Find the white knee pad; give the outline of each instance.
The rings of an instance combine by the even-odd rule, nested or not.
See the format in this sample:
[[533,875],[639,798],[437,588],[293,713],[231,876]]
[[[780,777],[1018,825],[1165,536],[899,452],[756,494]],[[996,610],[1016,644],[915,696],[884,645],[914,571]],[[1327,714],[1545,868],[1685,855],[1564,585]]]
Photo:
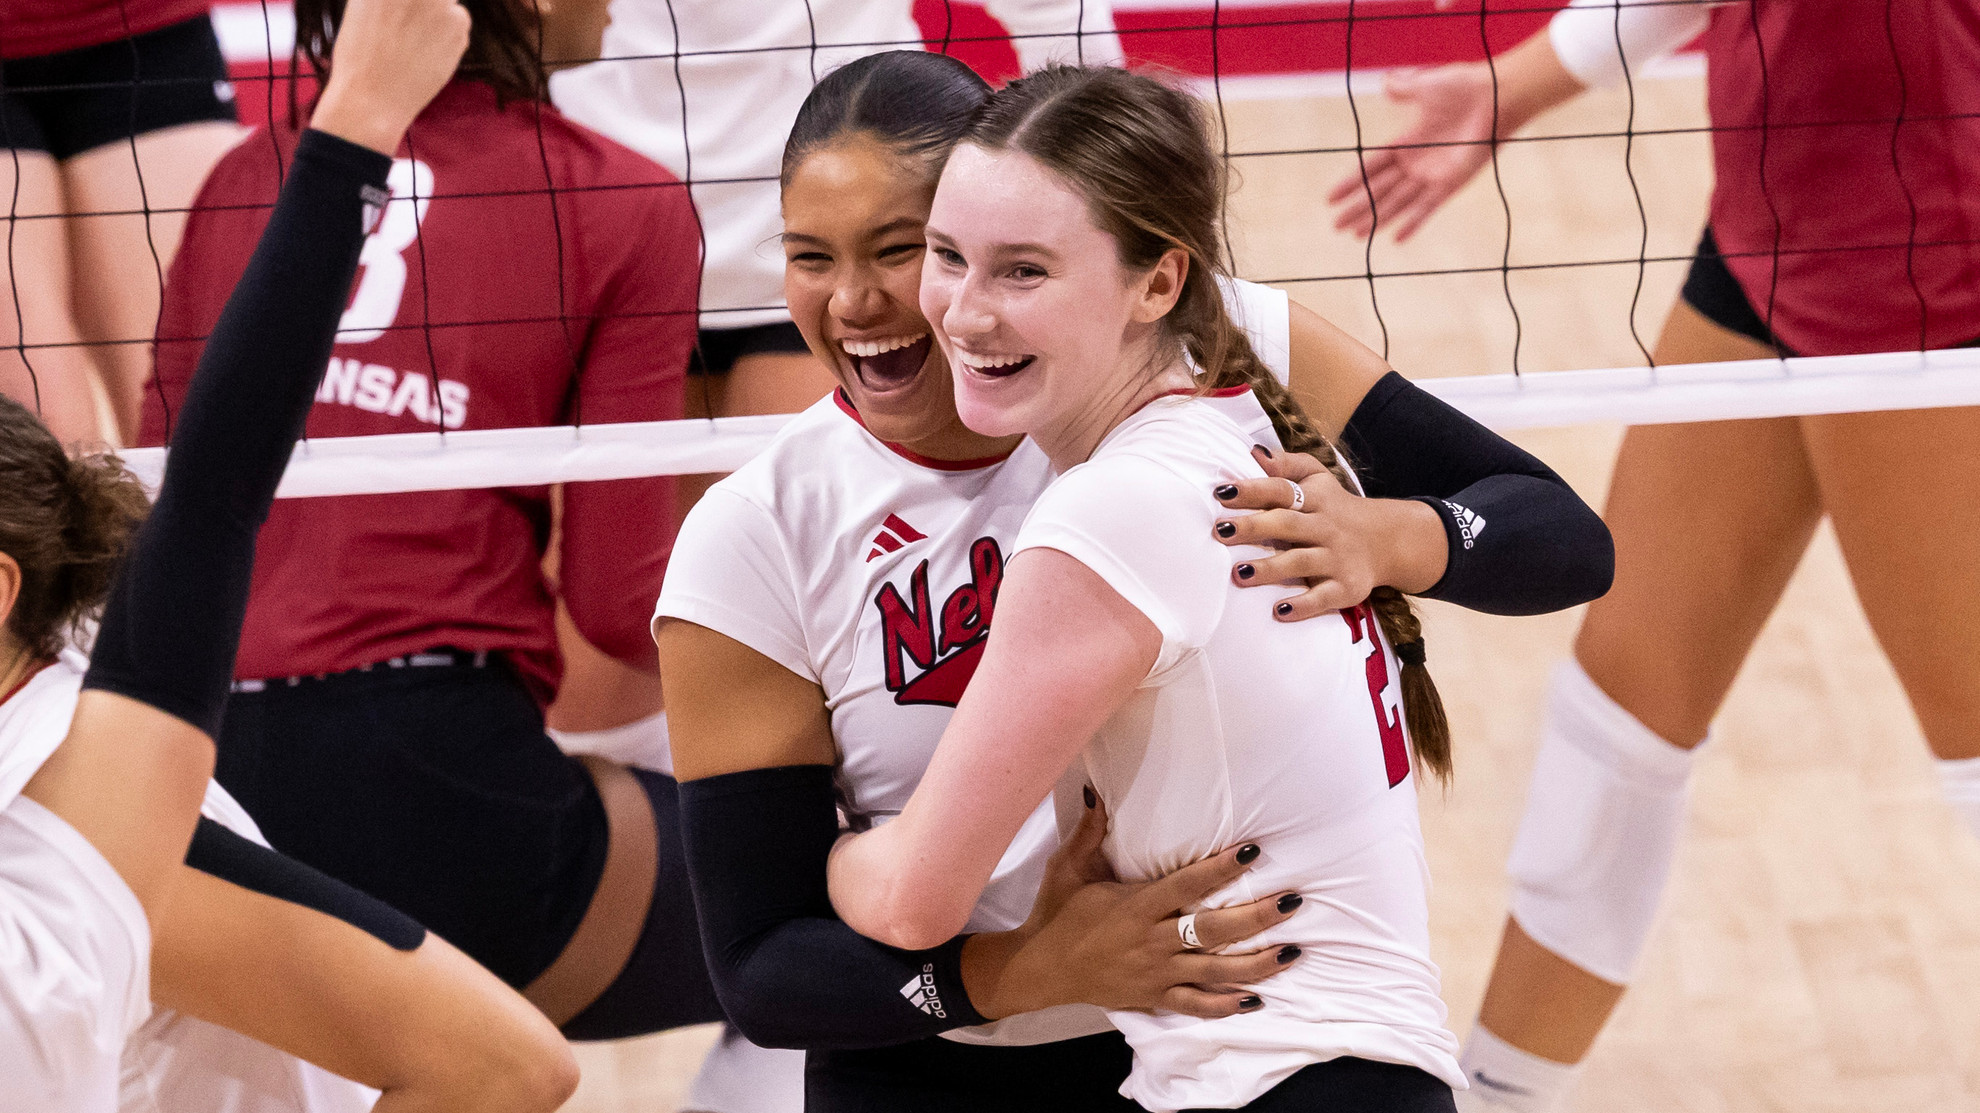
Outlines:
[[1513,882],[1512,914],[1526,934],[1550,951],[1606,982],[1629,983],[1656,913],[1683,825],[1693,754],[1656,736],[1606,694],[1571,660],[1558,665],[1550,682],[1543,735],[1522,820],[1508,865]]
[[1946,799],[1965,826],[1980,837],[1980,758],[1938,759],[1934,762]]
[[659,772],[671,777],[673,772],[667,720],[664,711],[619,727],[590,731],[563,731],[550,729],[546,732],[566,754],[573,756],[596,756],[618,764],[632,766]]

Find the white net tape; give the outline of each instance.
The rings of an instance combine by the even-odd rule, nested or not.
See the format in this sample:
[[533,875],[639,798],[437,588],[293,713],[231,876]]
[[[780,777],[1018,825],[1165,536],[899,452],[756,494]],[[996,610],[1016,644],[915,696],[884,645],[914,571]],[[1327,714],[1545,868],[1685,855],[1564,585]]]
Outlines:
[[[1420,385],[1490,427],[1503,431],[1597,422],[1648,424],[1980,405],[1980,348],[1941,351],[1798,358],[1422,380]],[[758,454],[789,418],[766,416],[317,439],[298,445],[277,496],[289,498],[520,486],[735,470]],[[153,448],[123,452],[126,463],[154,488],[164,469],[165,451]]]

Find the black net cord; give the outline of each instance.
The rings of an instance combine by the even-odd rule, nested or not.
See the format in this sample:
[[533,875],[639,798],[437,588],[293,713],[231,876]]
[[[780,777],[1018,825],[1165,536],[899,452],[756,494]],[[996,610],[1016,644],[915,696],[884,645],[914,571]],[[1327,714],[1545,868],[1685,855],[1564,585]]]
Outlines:
[[1370,227],[1364,245],[1363,274],[1368,288],[1370,304],[1381,336],[1381,355],[1385,363],[1390,357],[1390,336],[1380,308],[1372,256],[1376,236],[1380,228],[1380,214],[1374,200],[1366,166],[1365,136],[1354,89],[1354,34],[1356,22],[1356,0],[1347,0],[1343,84],[1354,130],[1354,152],[1364,194],[1370,208]]
[[1767,175],[1767,158],[1771,113],[1769,76],[1765,43],[1758,10],[1759,0],[1747,0],[1749,21],[1754,37],[1760,81],[1760,118],[1758,164],[1759,187],[1770,217],[1772,237],[1768,291],[1764,315],[1764,328],[1770,346],[1784,359],[1785,351],[1779,344],[1773,328],[1778,286],[1783,227]]
[[[693,192],[695,180],[692,169],[693,154],[688,122],[688,101],[681,69],[682,56],[679,21],[673,0],[666,0],[668,16],[673,37],[672,69],[681,111],[683,158],[682,188],[686,190],[701,246],[701,268],[704,279],[706,272],[706,239],[705,230]],[[703,369],[704,374],[696,376],[705,412],[711,428],[716,415],[711,383],[712,375],[706,373],[708,367],[699,329],[698,312],[694,342],[695,362]]]
[[1627,53],[1621,31],[1622,0],[1615,0],[1613,31],[1618,54],[1621,61],[1627,100],[1627,114],[1624,132],[1624,167],[1638,214],[1640,235],[1635,282],[1629,309],[1628,321],[1631,338],[1647,365],[1654,371],[1656,363],[1653,353],[1645,344],[1637,325],[1637,315],[1646,278],[1649,224],[1640,186],[1634,173],[1633,160],[1637,106],[1637,98],[1631,61]]
[[1919,318],[1918,348],[1921,352],[1929,349],[1929,306],[1917,281],[1915,266],[1919,218],[1915,197],[1905,176],[1900,155],[1901,138],[1908,107],[1908,81],[1897,41],[1894,16],[1894,0],[1885,0],[1884,23],[1887,44],[1898,82],[1899,102],[1891,133],[1890,156],[1893,172],[1905,200],[1908,212],[1908,228],[1905,259],[1906,278],[1918,308]]
[[1490,9],[1489,0],[1480,0],[1479,15],[1479,37],[1492,88],[1492,116],[1491,133],[1487,141],[1494,185],[1500,202],[1505,224],[1505,230],[1499,271],[1503,295],[1513,322],[1514,335],[1511,359],[1512,374],[1520,375],[1520,355],[1523,336],[1523,325],[1510,285],[1511,264],[1510,259],[1513,237],[1513,219],[1501,172],[1498,139],[1501,111],[1497,70],[1489,36],[1488,18]]
[[[558,331],[564,347],[572,379],[572,425],[581,428],[582,418],[584,364],[577,343],[570,334],[572,324],[567,295],[567,263],[557,186],[548,155],[542,116],[549,96],[547,69],[542,74],[543,85],[532,105],[535,137],[552,226],[555,254]],[[537,55],[540,67],[544,56],[544,28],[541,5],[535,0],[531,0],[536,16]],[[432,384],[436,398],[435,418],[444,433],[444,417],[438,405],[439,375],[435,364]],[[429,298],[425,302],[427,317],[426,328],[429,363],[432,359]],[[425,249],[420,243],[422,291],[426,283]]]
[[[25,328],[24,310],[21,304],[18,269],[15,253],[15,239],[20,219],[19,210],[21,187],[21,162],[19,150],[12,141],[9,113],[0,113],[0,140],[6,141],[14,172],[9,207],[6,252],[10,293],[16,324],[16,340],[13,346],[28,373],[34,409],[39,414],[43,409],[38,377],[28,353],[30,349]],[[5,62],[0,60],[0,91],[5,89]]]
[[[165,278],[163,266],[152,229],[152,213],[149,195],[144,179],[137,143],[138,105],[138,90],[143,81],[141,69],[141,55],[132,32],[126,0],[119,0],[119,12],[122,29],[129,44],[132,63],[132,72],[127,137],[138,192],[146,243],[153,267],[158,294],[158,308],[154,315],[152,333],[156,337],[164,306]],[[169,430],[170,416],[168,404],[166,411],[166,422]],[[164,396],[161,384],[158,388],[162,400]]]
[[[1212,84],[1219,135],[1221,157],[1228,173],[1231,161],[1229,126],[1221,85],[1221,59],[1219,48],[1221,36],[1218,30],[1221,20],[1221,0],[1213,0],[1210,44],[1212,67]],[[1229,211],[1229,184],[1227,175],[1226,186],[1220,197],[1219,222],[1227,270],[1234,275],[1237,270],[1234,245],[1230,234]]]

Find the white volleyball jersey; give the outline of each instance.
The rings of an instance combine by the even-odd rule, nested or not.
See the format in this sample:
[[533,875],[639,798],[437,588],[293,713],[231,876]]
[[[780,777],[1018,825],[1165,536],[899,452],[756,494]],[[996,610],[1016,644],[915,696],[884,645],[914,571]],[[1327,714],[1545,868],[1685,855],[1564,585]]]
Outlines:
[[[1158,398],[1107,435],[1090,459],[1066,471],[1041,495],[1011,549],[1058,549],[1089,567],[1148,618],[1161,633],[1161,651],[1147,678],[1086,748],[1079,765],[1110,811],[1105,853],[1122,879],[1151,879],[1241,842],[1257,842],[1264,854],[1248,873],[1202,905],[1221,908],[1292,889],[1306,898],[1293,918],[1244,943],[1245,950],[1297,942],[1305,956],[1263,988],[1263,1008],[1216,1021],[1169,1013],[1115,1012],[1111,1017],[1136,1052],[1124,1095],[1155,1111],[1245,1105],[1305,1065],[1346,1055],[1412,1065],[1463,1086],[1429,948],[1426,867],[1400,703],[1399,666],[1366,605],[1299,623],[1281,623],[1227,572],[1238,552],[1213,539],[1212,523],[1229,513],[1210,494],[1216,484],[1263,475],[1248,449],[1256,437],[1210,399]],[[1081,806],[1061,796],[1062,816]]]
[[[923,47],[909,0],[828,0],[759,4],[720,0],[615,0],[598,62],[553,75],[551,97],[564,115],[650,157],[690,184],[705,236],[701,327],[734,328],[787,320],[782,291],[784,262],[778,178],[783,148],[799,109],[816,80],[857,57],[889,50]],[[1014,44],[1027,71],[1057,59],[1102,64],[1122,61],[1109,4],[1095,0],[992,0],[986,6],[1016,37]]]
[[[837,392],[790,421],[764,453],[710,489],[681,526],[655,616],[687,620],[730,637],[822,687],[838,752],[841,805],[856,828],[886,822],[898,814],[916,788],[982,652],[1010,545],[1032,504],[1053,479],[1049,460],[1027,440],[1005,458],[958,462],[930,460],[873,438]],[[967,925],[970,932],[1009,930],[1025,921],[1059,834],[1049,800],[1028,820],[1002,859]],[[1271,287],[1238,281],[1225,287],[1226,303],[1274,374],[1287,377],[1287,296]],[[1065,1006],[948,1034],[966,1042],[1028,1044],[1092,1034],[1109,1026],[1097,1007]],[[1247,391],[1208,403],[1227,408],[1255,439],[1277,444],[1269,420]]]
[[85,663],[78,654],[65,653],[0,703],[0,856],[0,1065],[0,1111],[7,1113],[107,1113],[117,1107],[119,1057],[129,1035],[148,1014],[150,937],[147,919],[134,894],[103,856],[64,820],[18,792],[67,734]]
[[[140,904],[107,861],[65,822],[18,793],[68,734],[88,661],[73,649],[68,650],[0,705],[0,1002],[0,1062],[7,1065],[0,1087],[0,1111],[166,1113],[360,1113],[374,1105],[377,1093],[225,1028],[149,1005],[150,929]],[[202,814],[265,846],[251,818],[217,783],[208,782]]]

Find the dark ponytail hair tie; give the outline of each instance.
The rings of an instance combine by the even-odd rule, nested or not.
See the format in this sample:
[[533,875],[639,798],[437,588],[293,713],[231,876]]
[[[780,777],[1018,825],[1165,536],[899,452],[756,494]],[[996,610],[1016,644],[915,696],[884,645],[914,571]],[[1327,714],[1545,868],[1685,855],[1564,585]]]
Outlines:
[[1426,649],[1424,640],[1420,639],[1401,643],[1394,647],[1397,658],[1406,667],[1419,667],[1424,665],[1426,661]]

